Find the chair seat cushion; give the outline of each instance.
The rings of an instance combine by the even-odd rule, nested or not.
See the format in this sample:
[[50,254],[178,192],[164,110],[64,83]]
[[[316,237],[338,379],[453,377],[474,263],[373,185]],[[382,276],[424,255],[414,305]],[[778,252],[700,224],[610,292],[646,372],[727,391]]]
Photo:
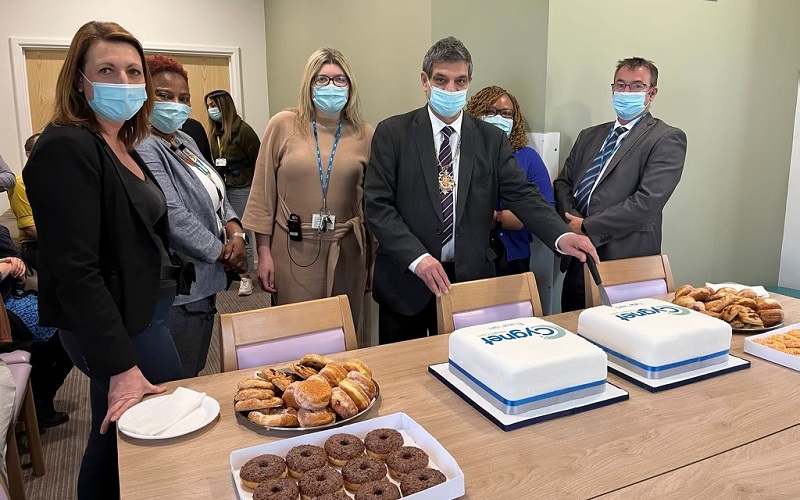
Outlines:
[[30,364],[31,356],[29,352],[22,350],[17,350],[7,353],[0,353],[0,359],[8,365],[22,363]]
[[454,328],[456,329],[499,321],[524,317],[533,317],[533,311],[531,302],[526,300],[519,302],[503,304],[454,313],[453,318]]
[[20,411],[23,398],[25,394],[31,370],[31,365],[24,363],[19,363],[11,365],[7,365],[10,371],[16,386],[16,390],[13,415],[15,422]]

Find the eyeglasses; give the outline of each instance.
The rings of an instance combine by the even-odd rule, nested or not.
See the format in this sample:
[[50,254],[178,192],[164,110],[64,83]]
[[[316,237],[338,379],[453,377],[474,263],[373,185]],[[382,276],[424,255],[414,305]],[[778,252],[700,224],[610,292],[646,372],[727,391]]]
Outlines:
[[494,116],[499,115],[504,118],[513,119],[514,117],[514,109],[503,109],[499,110],[494,108],[487,108],[485,115],[488,116]]
[[316,86],[327,86],[333,80],[334,85],[338,87],[343,87],[348,86],[349,80],[347,76],[343,75],[339,75],[332,77],[325,75],[316,75],[313,80],[313,84]]
[[617,92],[624,92],[627,87],[632,92],[640,92],[645,90],[649,85],[638,81],[633,83],[629,84],[622,82],[616,82],[611,84],[612,89]]

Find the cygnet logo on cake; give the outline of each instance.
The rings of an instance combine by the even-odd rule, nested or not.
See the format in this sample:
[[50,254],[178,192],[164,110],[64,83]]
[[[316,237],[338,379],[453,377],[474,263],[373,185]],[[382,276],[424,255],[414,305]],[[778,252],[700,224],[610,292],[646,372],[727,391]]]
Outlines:
[[683,307],[675,305],[665,305],[661,306],[647,307],[631,310],[616,314],[615,316],[623,321],[629,321],[639,317],[651,316],[656,314],[665,313],[676,316],[688,315],[691,311]]
[[513,329],[504,334],[499,334],[487,335],[480,337],[484,342],[490,346],[502,341],[528,338],[536,336],[548,340],[557,339],[566,335],[566,330],[556,326],[541,325],[533,327],[527,327],[523,329]]

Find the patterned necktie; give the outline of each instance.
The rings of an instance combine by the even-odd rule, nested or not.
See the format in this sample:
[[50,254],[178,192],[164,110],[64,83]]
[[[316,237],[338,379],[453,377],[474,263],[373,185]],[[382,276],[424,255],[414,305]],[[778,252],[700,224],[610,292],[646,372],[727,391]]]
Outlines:
[[619,136],[628,129],[621,126],[616,128],[604,143],[598,155],[592,162],[587,170],[576,191],[574,196],[578,210],[585,216],[589,215],[587,212],[591,191],[606,161],[615,150]]
[[446,126],[441,130],[442,140],[438,157],[439,165],[440,193],[444,230],[443,235],[442,246],[444,246],[452,239],[453,233],[453,211],[454,189],[442,190],[442,179],[453,179],[453,161],[452,152],[450,144],[450,137],[456,130],[450,126]]

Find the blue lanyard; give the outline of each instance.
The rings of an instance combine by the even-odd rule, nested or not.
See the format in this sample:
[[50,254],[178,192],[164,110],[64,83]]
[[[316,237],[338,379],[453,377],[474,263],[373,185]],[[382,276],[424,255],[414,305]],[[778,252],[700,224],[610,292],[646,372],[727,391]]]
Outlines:
[[321,186],[323,203],[323,208],[327,207],[326,202],[327,194],[332,166],[337,147],[340,137],[343,120],[340,118],[328,163],[326,175],[323,177],[321,156],[319,147],[318,136],[315,117],[312,117],[312,123],[316,147],[316,151],[318,163],[318,169]]

